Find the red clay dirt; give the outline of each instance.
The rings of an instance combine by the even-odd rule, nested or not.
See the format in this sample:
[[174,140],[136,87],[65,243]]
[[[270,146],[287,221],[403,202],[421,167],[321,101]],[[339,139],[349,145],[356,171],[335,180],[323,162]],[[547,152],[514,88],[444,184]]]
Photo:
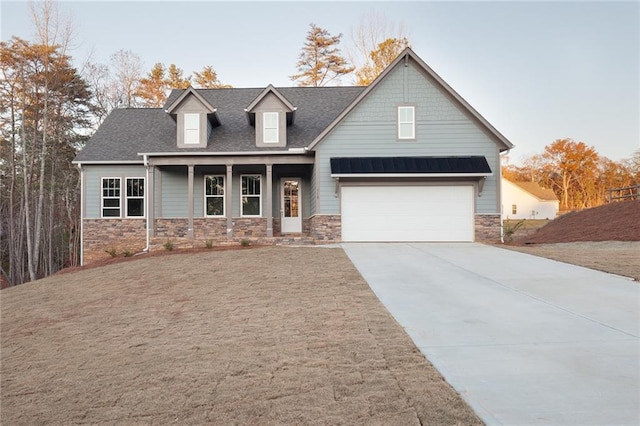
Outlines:
[[563,215],[553,220],[533,233],[519,238],[515,237],[515,244],[545,244],[588,241],[592,242],[607,241],[640,241],[640,200],[613,203]]

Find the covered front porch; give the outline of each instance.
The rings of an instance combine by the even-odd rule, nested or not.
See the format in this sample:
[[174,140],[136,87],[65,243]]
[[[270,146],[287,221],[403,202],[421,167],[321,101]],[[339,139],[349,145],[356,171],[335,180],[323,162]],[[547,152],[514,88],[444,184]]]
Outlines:
[[271,244],[282,242],[314,243],[311,178],[314,165],[314,156],[307,154],[260,156],[154,156],[148,158],[147,229],[150,247],[161,246],[168,243],[180,247],[195,247],[207,245],[233,244],[244,241],[256,244]]

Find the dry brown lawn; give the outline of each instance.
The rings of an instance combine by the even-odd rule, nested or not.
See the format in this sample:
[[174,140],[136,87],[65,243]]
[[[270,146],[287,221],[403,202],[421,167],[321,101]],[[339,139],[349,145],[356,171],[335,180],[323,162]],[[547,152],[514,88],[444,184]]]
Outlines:
[[341,249],[268,247],[248,250],[206,252],[150,257],[56,276],[1,291],[1,423],[5,425],[93,423],[220,424],[482,424],[472,411],[423,356],[374,295]]
[[500,245],[502,247],[538,256],[552,259],[624,276],[640,281],[640,241],[599,241],[597,242],[578,242],[543,244],[527,245],[522,246],[516,245]]
[[[624,276],[640,281],[640,200],[632,200],[612,203],[563,215],[545,224],[544,222],[524,221],[525,226],[514,233],[514,242],[502,247],[556,260]],[[511,227],[518,221],[510,221]]]

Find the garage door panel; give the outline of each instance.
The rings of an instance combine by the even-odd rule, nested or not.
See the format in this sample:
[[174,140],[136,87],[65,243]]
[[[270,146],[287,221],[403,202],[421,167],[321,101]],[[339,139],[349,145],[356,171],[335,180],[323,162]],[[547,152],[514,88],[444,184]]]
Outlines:
[[342,241],[473,241],[474,230],[473,217],[473,187],[466,186],[344,186],[341,191],[342,221]]

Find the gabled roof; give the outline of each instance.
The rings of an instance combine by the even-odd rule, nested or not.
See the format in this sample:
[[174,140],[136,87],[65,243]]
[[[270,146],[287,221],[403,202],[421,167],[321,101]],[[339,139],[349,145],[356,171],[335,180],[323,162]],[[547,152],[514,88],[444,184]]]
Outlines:
[[175,115],[174,112],[177,108],[187,97],[192,96],[196,98],[202,105],[207,111],[207,117],[213,126],[220,126],[220,120],[215,107],[206,100],[190,85],[188,88],[184,90],[182,94],[170,104],[165,103],[166,112],[169,114]]
[[537,198],[541,201],[559,201],[554,191],[550,189],[544,188],[536,182],[512,181],[508,181]]
[[254,111],[253,111],[256,107],[267,95],[272,94],[288,109],[287,116],[287,125],[291,125],[294,119],[294,115],[297,108],[291,104],[287,98],[277,89],[273,85],[269,84],[251,103],[247,106],[245,110],[247,114],[248,121],[251,126],[255,125],[255,115]]
[[308,148],[312,149],[317,145],[341,122],[346,118],[348,114],[368,96],[397,67],[407,63],[412,60],[426,73],[434,80],[438,86],[452,97],[482,125],[493,137],[500,147],[501,152],[511,149],[515,146],[509,141],[452,88],[412,50],[407,47],[359,96],[319,135],[314,140]]
[[290,111],[294,111],[296,108],[291,104],[287,98],[283,96],[281,92],[272,85],[270,83],[246,108],[247,111],[250,112],[258,105],[260,101],[266,97],[269,93],[273,93]]
[[208,113],[214,113],[217,109],[205,99],[191,86],[190,86],[181,93],[178,97],[169,104],[167,99],[165,103],[165,109],[167,113],[172,114],[182,101],[189,96],[194,96],[208,111]]

